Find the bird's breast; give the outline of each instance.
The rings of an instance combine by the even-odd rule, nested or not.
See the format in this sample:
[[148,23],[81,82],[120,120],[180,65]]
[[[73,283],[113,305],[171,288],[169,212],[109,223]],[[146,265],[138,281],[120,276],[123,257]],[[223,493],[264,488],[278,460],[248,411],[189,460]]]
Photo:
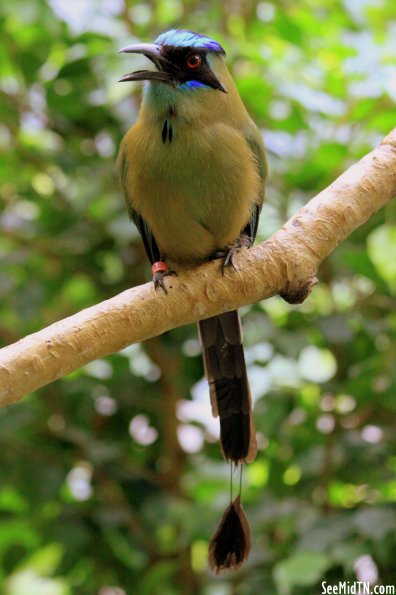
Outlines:
[[148,223],[161,250],[168,259],[176,263],[188,265],[203,261],[216,251],[222,249],[236,238],[247,223],[253,206],[259,193],[260,182],[255,161],[243,134],[238,129],[219,123],[208,126],[186,123],[176,118],[168,117],[154,125],[138,121],[126,136],[123,145],[127,166],[127,182],[131,205]]

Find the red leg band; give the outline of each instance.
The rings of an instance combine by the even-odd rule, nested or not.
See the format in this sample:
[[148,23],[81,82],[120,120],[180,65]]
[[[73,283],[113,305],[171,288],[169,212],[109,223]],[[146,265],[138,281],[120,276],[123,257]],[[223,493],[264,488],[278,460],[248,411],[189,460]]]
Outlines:
[[163,272],[168,271],[168,268],[167,264],[163,261],[156,261],[152,266],[152,273],[154,274],[157,272]]

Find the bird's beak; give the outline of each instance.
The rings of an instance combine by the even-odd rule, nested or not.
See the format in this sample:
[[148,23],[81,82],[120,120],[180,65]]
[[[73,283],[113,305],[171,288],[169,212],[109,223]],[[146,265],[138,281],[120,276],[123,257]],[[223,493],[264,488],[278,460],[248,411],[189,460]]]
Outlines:
[[169,74],[163,71],[163,67],[166,61],[161,54],[161,46],[159,45],[147,43],[140,43],[123,47],[118,53],[128,53],[143,54],[152,61],[157,68],[157,71],[141,70],[126,74],[119,78],[117,82],[145,80],[156,80],[164,82],[169,82]]

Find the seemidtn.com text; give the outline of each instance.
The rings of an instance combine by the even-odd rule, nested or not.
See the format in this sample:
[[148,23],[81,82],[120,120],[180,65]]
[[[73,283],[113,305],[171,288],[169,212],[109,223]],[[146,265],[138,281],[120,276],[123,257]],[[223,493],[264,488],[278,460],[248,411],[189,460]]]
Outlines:
[[367,581],[344,581],[337,584],[330,585],[326,581],[322,581],[321,585],[322,587],[321,595],[396,595],[396,589],[394,585],[372,585]]

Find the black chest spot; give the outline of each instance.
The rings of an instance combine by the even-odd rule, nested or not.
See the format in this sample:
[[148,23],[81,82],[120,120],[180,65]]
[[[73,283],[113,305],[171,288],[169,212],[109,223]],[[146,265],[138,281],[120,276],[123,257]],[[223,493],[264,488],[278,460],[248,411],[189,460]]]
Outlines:
[[163,144],[166,144],[168,141],[170,145],[171,144],[173,139],[173,132],[172,123],[171,121],[166,119],[163,124],[161,135]]

